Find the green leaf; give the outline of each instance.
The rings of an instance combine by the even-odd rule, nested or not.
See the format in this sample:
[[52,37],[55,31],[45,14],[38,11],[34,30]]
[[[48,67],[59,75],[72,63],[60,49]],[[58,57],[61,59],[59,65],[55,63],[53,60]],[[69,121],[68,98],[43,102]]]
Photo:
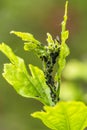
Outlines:
[[34,38],[34,36],[32,34],[23,32],[12,31],[9,33],[17,35],[19,37],[24,41],[29,42],[34,44],[34,43],[38,45],[40,45],[40,42]]
[[56,74],[55,75],[55,79],[54,77],[55,81],[55,82],[59,82],[57,84],[57,92],[56,93],[57,97],[59,97],[60,91],[61,76],[63,70],[65,66],[66,61],[66,57],[68,56],[70,52],[68,47],[66,43],[66,39],[67,40],[69,35],[69,31],[67,30],[66,29],[67,17],[67,13],[68,1],[66,1],[65,8],[64,20],[63,21],[61,25],[62,25],[61,38],[60,52],[59,53],[58,60],[57,64],[58,62],[58,69]]
[[57,105],[53,107],[45,106],[44,107],[44,111],[40,112],[36,112],[32,114],[33,117],[41,119],[44,124],[48,127],[53,130],[84,130],[87,126],[87,107],[84,103],[80,102],[58,102],[60,103],[56,104]]
[[66,59],[65,59],[68,55],[69,54],[69,50],[68,46],[64,43],[62,46],[61,44],[59,57],[58,64],[59,68],[58,69],[57,75],[58,79],[60,79],[62,72],[62,71],[64,68],[66,63]]
[[47,33],[47,38],[48,46],[54,45],[54,41],[50,33]]
[[40,100],[43,103],[47,105],[53,105],[52,98],[51,100],[50,94],[50,90],[48,86],[46,84],[45,77],[43,71],[39,69],[39,68],[32,65],[29,65],[30,70],[31,72],[31,76],[28,72],[25,65],[24,60],[17,56],[12,52],[11,48],[6,45],[7,44],[2,43],[1,45],[0,43],[0,51],[1,51],[8,57],[11,62],[11,63],[4,64],[4,69],[3,76],[8,82],[8,83],[12,85],[19,95],[20,94],[21,96],[33,98]]
[[37,47],[37,45],[36,44],[28,43],[24,43],[24,50],[28,51],[32,51],[36,49]]
[[47,49],[49,53],[54,53],[59,51],[60,45],[56,39],[54,41],[51,34],[49,33],[47,33],[47,40],[46,38],[48,45],[49,46],[45,46]]
[[43,46],[39,45],[38,45],[34,43],[33,44],[29,42],[25,43],[24,44],[24,50],[26,51],[30,51],[35,52],[35,54],[39,57],[45,55],[47,54],[45,53],[47,53],[45,48]]
[[64,21],[63,19],[62,25],[61,38],[61,42],[60,51],[58,63],[59,68],[58,69],[56,77],[58,79],[60,79],[63,68],[64,69],[66,61],[66,57],[68,56],[70,52],[69,53],[69,49],[66,43],[66,39],[67,40],[69,35],[69,31],[66,30],[67,16],[67,11],[68,1],[66,1],[65,8]]
[[35,39],[33,35],[29,33],[19,32],[15,31],[11,31],[11,34],[14,34],[21,38],[25,43],[24,44],[24,50],[27,51],[32,51],[36,53],[38,57],[45,55],[46,55],[46,47],[45,49],[43,45],[42,47],[42,45],[39,41]]

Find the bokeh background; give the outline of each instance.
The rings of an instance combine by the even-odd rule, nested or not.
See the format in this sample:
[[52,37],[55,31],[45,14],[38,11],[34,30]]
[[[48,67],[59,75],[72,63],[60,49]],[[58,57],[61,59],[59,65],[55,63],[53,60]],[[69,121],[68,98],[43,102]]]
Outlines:
[[[3,42],[7,43],[13,50],[17,55],[25,59],[25,63],[27,64],[31,63],[40,67],[41,63],[39,59],[36,59],[35,55],[23,51],[23,43],[20,39],[13,35],[10,35],[10,31],[12,30],[32,33],[37,39],[43,43],[46,43],[46,33],[49,32],[53,35],[54,39],[58,34],[60,37],[61,26],[61,22],[63,18],[64,10],[65,0],[13,0],[0,0],[0,43]],[[68,41],[67,42],[71,52],[67,59],[67,64],[63,72],[62,76],[61,95],[60,93],[61,100],[78,100],[87,103],[87,48],[87,1],[85,0],[71,0],[73,1],[69,1],[68,21],[67,28],[68,28],[70,32],[70,36]],[[31,99],[27,99],[20,96],[16,93],[13,89],[3,78],[1,74],[3,71],[3,64],[10,61],[0,52],[0,130],[49,130],[42,123],[42,122],[36,119],[34,119],[29,115],[35,111],[43,109],[42,108],[42,104],[37,101]]]

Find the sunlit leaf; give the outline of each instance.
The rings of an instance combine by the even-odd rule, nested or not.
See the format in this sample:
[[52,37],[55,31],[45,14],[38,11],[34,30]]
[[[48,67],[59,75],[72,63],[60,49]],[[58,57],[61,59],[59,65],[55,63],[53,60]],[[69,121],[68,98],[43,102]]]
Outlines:
[[69,31],[66,30],[67,16],[67,11],[68,1],[67,1],[65,6],[65,10],[64,19],[62,23],[62,27],[61,36],[61,42],[60,51],[58,63],[59,68],[58,69],[56,77],[58,79],[60,79],[61,74],[63,69],[64,69],[66,61],[66,56],[70,55],[69,54],[69,49],[66,43],[66,39],[67,40],[69,35]]
[[66,57],[68,56],[70,52],[68,47],[66,43],[66,39],[67,40],[69,35],[69,31],[67,30],[66,30],[67,16],[68,18],[67,13],[68,1],[66,1],[65,7],[65,11],[64,18],[61,25],[62,25],[61,38],[61,42],[59,50],[60,50],[57,63],[58,67],[57,72],[55,75],[55,80],[57,83],[57,88],[56,86],[57,90],[56,93],[57,97],[59,97],[60,91],[61,76],[63,70],[65,66],[66,61]]
[[35,98],[39,100],[43,103],[49,105],[53,105],[52,98],[51,100],[50,94],[50,90],[48,86],[46,85],[45,78],[43,71],[39,69],[39,68],[32,65],[29,65],[30,70],[31,72],[31,76],[28,72],[25,65],[24,60],[14,54],[10,48],[11,47],[9,47],[3,43],[1,44],[0,45],[0,51],[1,51],[8,57],[11,62],[12,63],[8,63],[4,64],[4,70],[3,75],[6,80],[12,85],[17,92],[18,93],[22,96],[27,97]]
[[50,33],[47,33],[47,41],[49,46],[54,44],[54,41]]
[[33,35],[29,33],[19,32],[15,31],[11,31],[11,34],[14,34],[21,38],[24,42],[24,50],[27,51],[32,51],[36,53],[36,55],[40,57],[41,56],[45,55],[46,54],[46,50],[42,44],[37,40],[35,39]]
[[9,33],[14,34],[21,38],[23,41],[28,42],[35,43],[36,44],[40,44],[40,42],[34,38],[34,36],[32,34],[28,33],[15,31],[12,31]]
[[59,103],[55,105],[57,106],[52,107],[46,106],[44,107],[44,111],[38,112],[34,112],[36,113],[32,114],[33,117],[41,119],[44,124],[48,127],[53,130],[84,130],[87,126],[87,106],[81,102],[59,102]]

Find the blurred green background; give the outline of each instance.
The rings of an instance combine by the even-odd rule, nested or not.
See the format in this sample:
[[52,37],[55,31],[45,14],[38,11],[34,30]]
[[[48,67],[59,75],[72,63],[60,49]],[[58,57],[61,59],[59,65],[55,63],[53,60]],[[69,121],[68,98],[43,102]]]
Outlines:
[[[23,43],[20,39],[15,36],[8,34],[12,30],[32,33],[35,37],[43,43],[46,43],[46,33],[49,32],[53,35],[54,39],[58,34],[60,37],[61,26],[61,22],[63,18],[64,10],[65,0],[13,0],[15,1],[9,0],[0,0],[0,43],[3,42],[7,43],[14,51],[17,55],[25,59],[26,64],[31,63],[40,67],[41,63],[38,58],[38,61],[35,56],[30,53],[24,52],[23,47]],[[67,40],[68,45],[70,48],[71,53],[67,59],[67,64],[62,76],[61,95],[60,93],[61,99],[62,100],[79,100],[83,101],[87,103],[87,52],[87,43],[86,45],[87,39],[87,5],[87,1],[71,0],[73,1],[69,1],[68,22],[67,28],[68,28],[70,32],[70,36],[68,42]],[[41,104],[37,101],[29,99],[24,98],[18,95],[17,94],[13,89],[3,78],[1,74],[3,71],[3,64],[9,61],[8,60],[0,51],[0,130],[48,130],[41,122],[40,120],[34,119],[29,115],[35,111],[43,109],[42,108],[42,104]]]

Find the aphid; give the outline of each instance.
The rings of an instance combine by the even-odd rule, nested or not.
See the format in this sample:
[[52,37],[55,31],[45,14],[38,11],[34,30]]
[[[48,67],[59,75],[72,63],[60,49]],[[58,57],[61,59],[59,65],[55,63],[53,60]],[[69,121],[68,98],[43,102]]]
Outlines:
[[40,56],[40,57],[43,61],[47,62],[47,60],[48,60],[46,56]]
[[51,53],[50,55],[52,58],[52,63],[55,64],[57,56],[58,56],[58,52],[54,52],[56,53]]
[[48,69],[49,68],[51,64],[51,63],[48,59],[47,64]]

